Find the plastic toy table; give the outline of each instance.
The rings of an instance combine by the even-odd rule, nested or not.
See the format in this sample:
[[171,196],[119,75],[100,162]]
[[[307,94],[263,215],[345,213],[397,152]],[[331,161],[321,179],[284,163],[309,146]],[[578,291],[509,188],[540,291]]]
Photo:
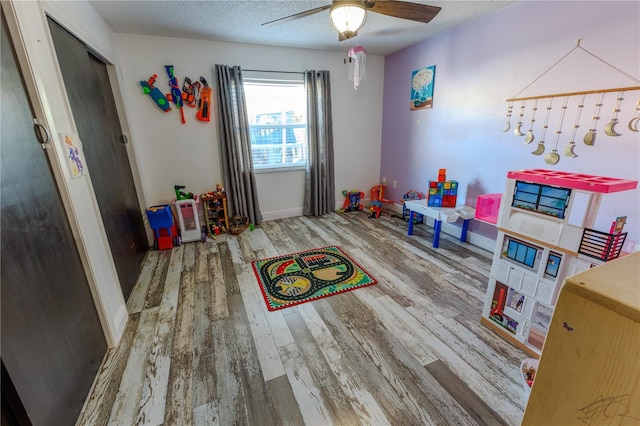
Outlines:
[[462,231],[460,241],[466,242],[466,239],[469,220],[474,218],[476,210],[468,206],[458,206],[454,208],[448,207],[433,207],[427,205],[427,199],[422,200],[406,200],[405,205],[410,212],[408,227],[408,235],[413,235],[413,221],[415,213],[420,213],[427,217],[434,219],[434,232],[433,247],[438,248],[442,222],[449,223],[454,222],[459,218],[463,219]]

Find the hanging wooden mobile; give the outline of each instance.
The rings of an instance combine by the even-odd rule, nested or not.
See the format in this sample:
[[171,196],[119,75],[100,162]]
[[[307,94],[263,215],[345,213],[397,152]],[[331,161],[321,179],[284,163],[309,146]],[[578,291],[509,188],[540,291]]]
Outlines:
[[525,103],[524,99],[521,103],[520,109],[518,122],[514,130],[514,134],[517,136],[524,136],[525,134],[521,132],[522,123],[524,114]]
[[575,144],[575,138],[577,131],[579,127],[579,122],[581,115],[582,110],[584,106],[585,94],[583,94],[580,101],[574,122],[571,137],[569,143],[565,146],[564,151],[564,155],[570,158],[574,158],[578,156],[574,153]]
[[547,107],[547,112],[546,114],[540,141],[539,140],[537,149],[530,153],[534,155],[540,155],[544,153],[545,149],[544,141],[547,129],[548,129],[548,123],[552,107],[553,98],[549,98],[549,103]]
[[617,115],[620,111],[621,102],[624,98],[623,97],[624,91],[620,91],[617,98],[615,107],[613,110],[613,115],[609,123],[605,127],[604,132],[609,136],[621,136],[621,134],[615,131],[615,127],[618,123]]
[[640,98],[639,98],[636,104],[635,112],[634,113],[634,117],[629,121],[628,126],[629,130],[633,131],[634,132],[640,132],[640,131],[637,127],[638,122],[640,119]]
[[[566,112],[567,98],[574,96],[582,96],[575,119],[571,139],[563,150],[566,157],[578,157],[574,152],[576,135],[579,124],[580,116],[584,103],[585,95],[596,94],[600,95],[595,107],[590,128],[583,138],[585,144],[591,146],[595,144],[596,128],[604,98],[604,94],[610,92],[619,92],[613,117],[604,130],[607,135],[614,136],[620,135],[614,128],[619,123],[618,116],[622,99],[622,94],[626,91],[633,91],[640,90],[640,80],[633,76],[617,68],[586,49],[580,46],[581,39],[579,39],[576,46],[542,73],[512,98],[506,99],[508,103],[507,122],[503,131],[507,132],[510,128],[510,120],[514,102],[522,101],[518,125],[514,129],[515,136],[525,136],[524,144],[530,144],[535,138],[533,131],[538,99],[550,99],[542,132],[541,139],[532,154],[539,155],[545,152],[544,139],[548,126],[551,104],[551,99],[558,97],[565,97],[565,106],[561,111],[560,124],[563,120]],[[580,50],[608,66],[617,72],[634,81],[635,86],[550,94],[546,95],[522,97],[519,96],[576,50]],[[522,116],[524,108],[524,102],[528,100],[536,100],[536,105],[533,109],[529,131],[524,134],[521,132]],[[634,115],[628,123],[629,130],[639,133],[638,124],[640,120],[640,98],[635,109]],[[560,133],[557,132],[555,145],[551,153],[544,157],[547,164],[556,164],[559,160],[557,149]],[[561,132],[560,126],[557,131]]]
[[592,146],[595,144],[596,132],[596,128],[597,122],[600,118],[599,116],[600,110],[603,104],[604,94],[605,93],[601,93],[600,99],[595,105],[595,109],[592,118],[592,123],[590,128],[583,138],[583,142],[588,146]]
[[562,128],[567,106],[568,101],[568,97],[565,97],[564,100],[563,105],[561,109],[561,113],[560,118],[557,129],[553,148],[551,152],[546,155],[544,159],[545,163],[552,165],[558,163],[560,157],[557,151],[560,136],[562,132]]
[[535,138],[535,137],[533,133],[533,128],[535,121],[536,111],[538,110],[537,106],[538,102],[538,99],[536,99],[532,111],[532,116],[530,120],[530,125],[529,129],[526,134],[525,141],[524,143],[527,144],[531,143]]
[[510,127],[510,121],[512,113],[513,106],[513,102],[511,102],[508,104],[508,108],[507,110],[505,128],[504,126],[503,132],[505,132],[509,131]]

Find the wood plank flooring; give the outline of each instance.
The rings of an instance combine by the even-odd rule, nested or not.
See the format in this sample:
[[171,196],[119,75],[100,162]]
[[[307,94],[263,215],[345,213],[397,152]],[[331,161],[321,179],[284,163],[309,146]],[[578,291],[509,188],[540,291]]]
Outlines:
[[[519,364],[527,356],[479,324],[492,254],[443,234],[438,249],[432,249],[432,229],[423,224],[415,227],[413,236],[406,236],[406,222],[385,213],[376,220],[361,212],[268,221],[237,236],[221,235],[214,241],[188,243],[167,251],[148,251],[128,303],[130,318],[121,344],[108,351],[77,424],[82,425],[479,425],[519,425],[527,399],[519,380]],[[254,260],[336,244],[377,279],[379,284],[274,312],[267,310],[250,264]]]

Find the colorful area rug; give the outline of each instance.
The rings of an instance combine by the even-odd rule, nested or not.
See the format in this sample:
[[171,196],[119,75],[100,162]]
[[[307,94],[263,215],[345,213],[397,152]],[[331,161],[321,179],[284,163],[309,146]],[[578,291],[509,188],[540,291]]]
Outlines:
[[370,285],[377,284],[376,280],[371,276],[338,247],[330,246],[271,258],[254,261],[252,265],[268,309],[272,311],[319,299]]

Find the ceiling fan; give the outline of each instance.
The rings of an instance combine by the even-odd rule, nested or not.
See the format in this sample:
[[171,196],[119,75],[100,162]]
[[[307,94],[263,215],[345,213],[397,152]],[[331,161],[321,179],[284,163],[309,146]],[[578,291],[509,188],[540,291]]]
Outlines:
[[441,7],[420,4],[403,1],[389,0],[333,0],[332,4],[319,7],[270,21],[261,25],[267,25],[285,21],[297,19],[312,15],[329,9],[331,24],[339,32],[339,42],[356,36],[358,30],[365,24],[367,12],[379,13],[384,15],[426,23],[430,22],[440,11]]

